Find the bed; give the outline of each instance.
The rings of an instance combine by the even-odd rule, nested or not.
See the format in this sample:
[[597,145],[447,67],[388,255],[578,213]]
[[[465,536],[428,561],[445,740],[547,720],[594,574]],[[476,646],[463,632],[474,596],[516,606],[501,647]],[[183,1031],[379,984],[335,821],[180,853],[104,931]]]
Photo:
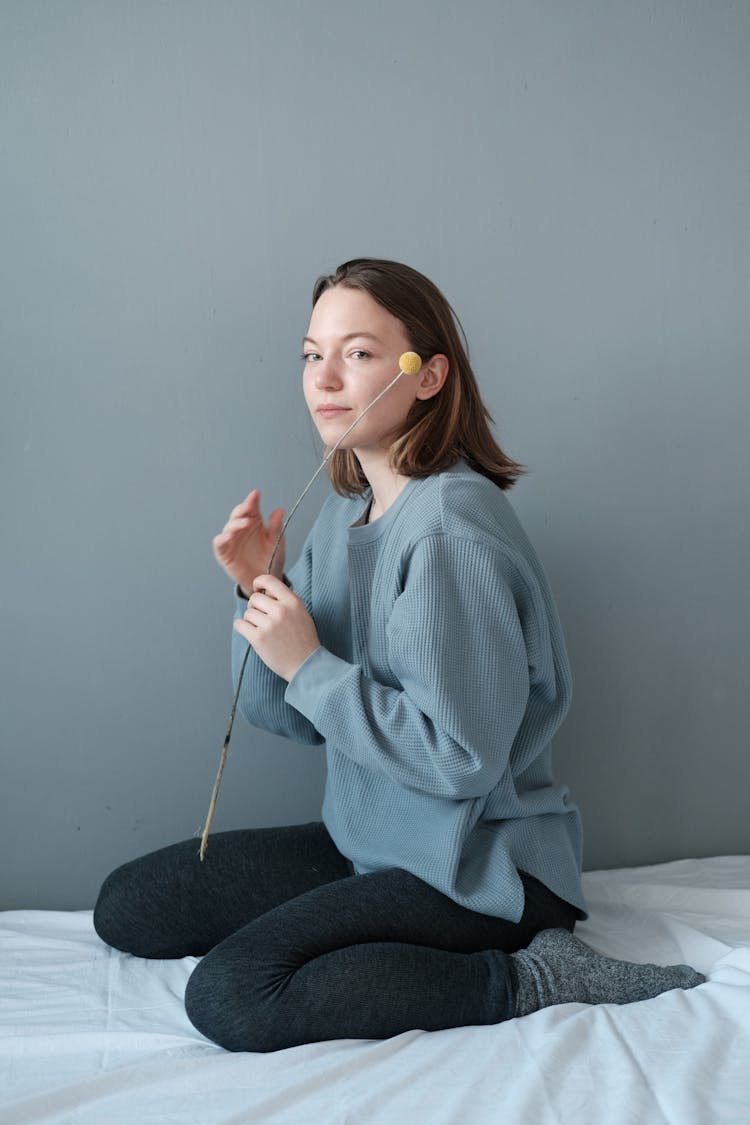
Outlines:
[[94,934],[90,912],[13,911],[0,914],[0,1122],[4,1125],[39,1125],[50,1122],[78,1125],[193,1125],[226,1125],[249,1122],[273,1125],[423,1125],[572,1122],[578,1125],[651,1125],[746,1125],[750,1120],[750,857],[728,856],[585,874],[585,887],[591,913],[576,933],[605,953],[638,961],[688,962],[709,976],[706,984],[689,992],[670,992],[653,1000],[622,1007],[567,1004],[500,1025],[426,1033],[416,1030],[385,1041],[335,1041],[263,1055],[227,1053],[201,1038],[185,1017],[181,998],[195,959],[146,963],[103,947]]

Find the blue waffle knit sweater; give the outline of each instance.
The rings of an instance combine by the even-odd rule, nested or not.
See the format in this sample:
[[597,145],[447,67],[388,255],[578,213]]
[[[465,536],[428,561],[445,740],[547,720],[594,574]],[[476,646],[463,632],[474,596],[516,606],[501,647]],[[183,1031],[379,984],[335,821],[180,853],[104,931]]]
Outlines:
[[[580,817],[566,790],[552,782],[549,744],[570,706],[571,678],[560,622],[543,569],[503,491],[461,462],[425,480],[411,479],[390,508],[373,524],[362,523],[363,500],[329,496],[287,580],[314,618],[321,644],[286,685],[251,651],[238,705],[250,723],[305,744],[324,744],[328,763],[322,819],[339,849],[361,874],[391,866],[404,868],[467,908],[518,922],[525,902],[518,870],[527,871],[583,913]],[[247,643],[233,632],[233,666],[235,682]],[[247,603],[238,596],[237,615],[243,614]]]

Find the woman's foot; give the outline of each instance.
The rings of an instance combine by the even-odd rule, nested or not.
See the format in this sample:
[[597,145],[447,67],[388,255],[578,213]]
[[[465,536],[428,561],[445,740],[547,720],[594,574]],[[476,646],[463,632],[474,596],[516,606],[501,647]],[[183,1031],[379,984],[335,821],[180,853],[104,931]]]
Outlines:
[[627,962],[606,957],[580,941],[565,929],[548,929],[537,934],[528,947],[512,955],[517,981],[516,1015],[524,1015],[551,1005],[574,1002],[593,1004],[605,1003],[622,1004],[648,999],[674,989],[689,989],[705,981],[705,977],[686,965],[663,966]]

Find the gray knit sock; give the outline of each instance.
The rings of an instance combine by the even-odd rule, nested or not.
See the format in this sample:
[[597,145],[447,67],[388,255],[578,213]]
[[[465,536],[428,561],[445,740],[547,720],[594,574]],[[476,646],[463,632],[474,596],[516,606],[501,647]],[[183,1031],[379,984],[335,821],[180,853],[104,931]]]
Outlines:
[[564,929],[548,929],[537,934],[528,947],[512,955],[517,981],[516,1015],[521,1016],[551,1005],[573,1002],[592,1004],[602,1003],[621,1004],[648,999],[673,989],[689,989],[705,981],[705,977],[686,965],[662,966],[626,962],[606,957],[584,944]]

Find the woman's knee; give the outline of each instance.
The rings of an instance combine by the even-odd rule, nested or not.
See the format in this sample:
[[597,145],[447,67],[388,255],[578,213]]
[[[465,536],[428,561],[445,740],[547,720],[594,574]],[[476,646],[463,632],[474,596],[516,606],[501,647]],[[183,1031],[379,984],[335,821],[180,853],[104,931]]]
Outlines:
[[267,1004],[252,980],[250,966],[240,972],[223,958],[221,949],[217,948],[206,956],[196,967],[188,982],[185,995],[185,1007],[188,1017],[195,1028],[209,1040],[229,1051],[264,1052],[275,1049],[269,1044],[263,1028],[263,1013]]
[[139,884],[136,860],[114,870],[104,881],[94,908],[93,922],[96,933],[105,943],[114,948],[141,957],[155,957],[160,955],[158,951],[154,951],[152,937],[141,899],[142,889]]
[[114,948],[143,958],[173,958],[183,956],[192,951],[183,948],[182,936],[176,941],[176,927],[172,916],[179,913],[175,908],[175,879],[171,864],[167,860],[172,849],[163,849],[131,861],[114,870],[104,881],[94,909],[94,928],[103,941]]
[[127,884],[127,866],[114,870],[105,880],[100,890],[94,909],[93,922],[96,933],[109,946],[132,953],[129,930],[126,905],[129,899]]

